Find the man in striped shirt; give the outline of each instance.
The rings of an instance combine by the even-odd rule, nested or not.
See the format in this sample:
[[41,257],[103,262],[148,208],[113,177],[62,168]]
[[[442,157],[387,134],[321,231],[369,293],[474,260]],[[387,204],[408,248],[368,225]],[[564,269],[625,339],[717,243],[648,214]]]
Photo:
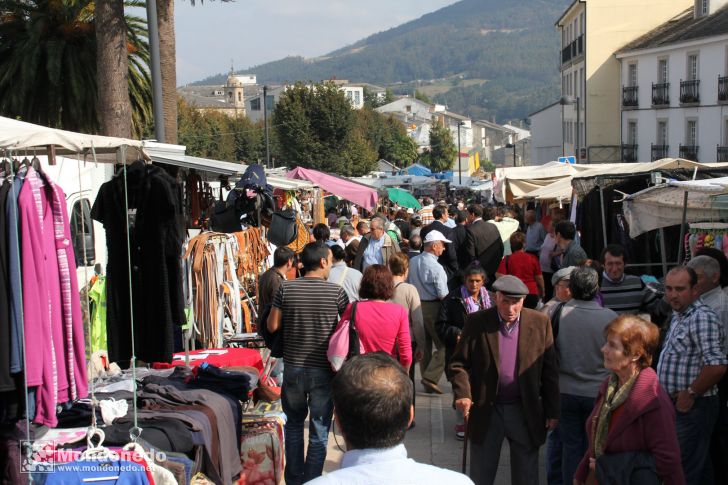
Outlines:
[[[285,368],[281,399],[287,419],[285,426],[285,480],[287,485],[302,484],[321,475],[326,458],[327,442],[333,411],[333,403],[331,395],[331,381],[334,375],[327,358],[328,341],[349,301],[344,289],[335,283],[326,282],[332,265],[332,251],[322,242],[306,244],[301,257],[306,276],[290,281],[283,282],[275,298],[267,324],[269,332],[283,331],[283,351]],[[304,460],[303,425],[310,412],[310,420],[308,452]]]
[[649,313],[652,307],[659,302],[657,295],[650,291],[638,276],[625,274],[626,254],[624,247],[617,244],[610,244],[602,251],[601,262],[604,268],[602,283],[600,289],[603,298],[604,306],[619,314],[637,314],[641,312]]

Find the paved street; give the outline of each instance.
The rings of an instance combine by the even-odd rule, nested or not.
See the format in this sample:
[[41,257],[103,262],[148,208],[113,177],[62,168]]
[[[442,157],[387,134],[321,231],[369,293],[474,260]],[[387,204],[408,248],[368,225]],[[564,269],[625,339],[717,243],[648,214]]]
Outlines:
[[[463,443],[455,438],[454,428],[455,422],[455,413],[451,406],[452,396],[450,384],[442,381],[441,387],[446,393],[440,396],[424,393],[418,377],[417,381],[416,414],[415,418],[416,426],[408,432],[405,443],[410,457],[419,462],[427,463],[457,471],[461,471]],[[510,484],[510,464],[508,446],[504,443],[500,461],[500,468],[495,483],[497,485],[505,485]],[[333,432],[330,436],[325,471],[331,471],[338,468],[343,453],[337,448]],[[545,484],[544,452],[546,447],[542,447],[540,465],[540,483]],[[336,438],[343,449],[344,445],[343,439],[337,429]]]

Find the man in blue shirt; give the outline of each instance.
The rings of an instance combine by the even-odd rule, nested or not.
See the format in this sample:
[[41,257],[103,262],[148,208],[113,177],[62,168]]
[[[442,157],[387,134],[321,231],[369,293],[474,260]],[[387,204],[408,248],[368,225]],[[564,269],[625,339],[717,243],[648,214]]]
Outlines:
[[[447,275],[443,267],[439,264],[438,259],[444,252],[446,243],[452,243],[439,231],[433,230],[426,234],[424,241],[424,250],[422,254],[413,258],[410,262],[410,268],[408,282],[417,288],[421,300],[423,317],[426,333],[426,338],[423,361],[421,361],[422,383],[425,388],[426,392],[442,394],[442,390],[438,387],[438,383],[444,372],[445,360],[444,346],[437,334],[435,326],[439,313],[441,300],[448,296]],[[432,352],[433,343],[436,350]]]
[[395,360],[383,352],[377,352],[357,356],[346,362],[333,380],[332,389],[336,420],[340,427],[348,450],[344,455],[340,469],[311,481],[310,485],[361,484],[387,483],[391,484],[414,483],[421,485],[435,484],[462,485],[473,485],[472,480],[459,473],[416,462],[408,457],[404,444],[406,431],[414,416],[414,407],[412,403],[412,385],[407,374]]

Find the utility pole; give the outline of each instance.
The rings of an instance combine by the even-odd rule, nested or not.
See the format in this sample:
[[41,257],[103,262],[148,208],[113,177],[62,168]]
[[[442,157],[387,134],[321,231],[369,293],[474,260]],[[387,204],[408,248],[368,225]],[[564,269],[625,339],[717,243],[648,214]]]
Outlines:
[[265,135],[266,155],[266,167],[270,169],[270,161],[269,138],[269,131],[267,119],[267,85],[264,85],[263,90],[263,100],[264,122]]
[[162,93],[162,86],[158,27],[157,12],[157,5],[156,0],[147,0],[146,5],[148,24],[148,37],[150,52],[150,67],[152,82],[153,116],[154,115],[155,136],[156,140],[161,143],[165,143],[165,134],[164,113]]

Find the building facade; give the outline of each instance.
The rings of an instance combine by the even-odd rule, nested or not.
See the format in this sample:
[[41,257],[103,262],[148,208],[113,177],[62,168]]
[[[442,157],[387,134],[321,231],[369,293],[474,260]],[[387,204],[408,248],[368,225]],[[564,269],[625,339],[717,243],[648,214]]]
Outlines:
[[620,110],[621,87],[614,81],[620,78],[620,64],[613,54],[620,48],[666,21],[692,4],[693,0],[636,0],[621,2],[610,0],[575,0],[555,23],[561,35],[562,47],[559,59],[562,83],[563,116],[562,125],[565,155],[576,155],[579,148],[580,162],[595,163],[621,161]]
[[706,163],[728,162],[728,0],[697,0],[694,6],[690,6],[674,18],[621,49],[616,55],[621,65],[621,134],[623,159],[627,161],[647,161],[670,157],[678,157]]
[[529,115],[531,130],[531,160],[534,165],[542,165],[551,161],[554,161],[565,154],[565,148],[563,144],[561,117],[562,106],[557,102]]

